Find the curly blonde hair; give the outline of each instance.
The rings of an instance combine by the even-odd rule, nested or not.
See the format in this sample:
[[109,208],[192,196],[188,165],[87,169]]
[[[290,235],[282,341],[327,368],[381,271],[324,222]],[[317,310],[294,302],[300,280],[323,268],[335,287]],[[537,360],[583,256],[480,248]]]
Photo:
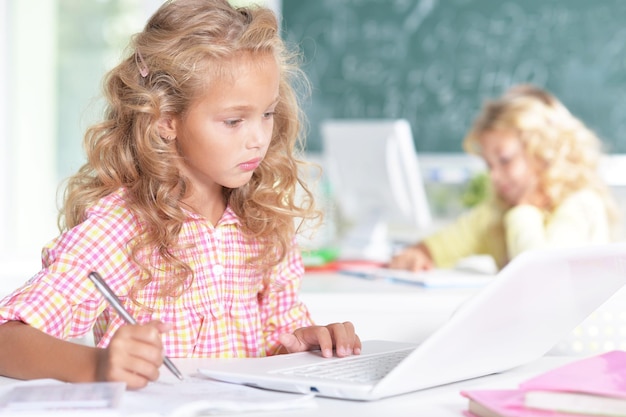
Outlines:
[[150,277],[137,285],[144,287],[151,279],[149,265],[142,264],[142,253],[156,250],[174,272],[168,295],[179,295],[194,272],[177,255],[177,237],[187,217],[180,203],[187,189],[187,181],[177,169],[178,152],[170,140],[159,136],[158,121],[162,116],[183,116],[193,101],[205,91],[213,79],[227,75],[229,58],[242,54],[275,58],[280,70],[279,98],[274,117],[274,129],[267,154],[247,185],[235,189],[223,189],[224,198],[240,219],[243,231],[250,238],[261,242],[264,248],[254,260],[265,272],[283,260],[292,243],[297,221],[319,217],[313,203],[313,196],[299,174],[299,166],[304,163],[299,154],[303,149],[302,133],[305,120],[299,104],[298,92],[308,92],[308,82],[298,66],[298,53],[288,48],[279,35],[277,19],[271,10],[261,7],[235,8],[225,0],[171,0],[162,5],[148,21],[143,31],[133,36],[127,57],[105,76],[104,92],[107,102],[104,120],[88,129],[83,140],[88,161],[67,181],[64,204],[59,216],[60,230],[70,229],[84,220],[88,209],[100,199],[122,188],[126,190],[127,204],[142,224],[142,234],[134,239],[130,247],[133,259]]
[[499,98],[486,102],[462,144],[467,152],[480,155],[480,138],[485,132],[500,130],[514,132],[520,140],[525,151],[537,168],[538,180],[540,191],[548,198],[548,209],[552,210],[573,193],[582,189],[591,188],[603,197],[609,218],[614,222],[618,222],[618,213],[616,204],[607,186],[600,176],[598,168],[603,153],[601,140],[566,108],[555,96],[544,90],[532,85],[524,84],[512,87]]

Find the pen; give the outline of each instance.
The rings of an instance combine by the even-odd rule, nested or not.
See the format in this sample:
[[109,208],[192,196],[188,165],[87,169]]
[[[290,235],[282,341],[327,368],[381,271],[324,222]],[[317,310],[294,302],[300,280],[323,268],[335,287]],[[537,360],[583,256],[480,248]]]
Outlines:
[[[136,324],[136,320],[131,316],[121,303],[119,299],[113,292],[100,275],[100,274],[92,270],[87,277],[94,283],[96,287],[108,302],[125,321],[129,324]],[[183,375],[166,355],[164,358],[164,364],[178,379],[183,380]]]

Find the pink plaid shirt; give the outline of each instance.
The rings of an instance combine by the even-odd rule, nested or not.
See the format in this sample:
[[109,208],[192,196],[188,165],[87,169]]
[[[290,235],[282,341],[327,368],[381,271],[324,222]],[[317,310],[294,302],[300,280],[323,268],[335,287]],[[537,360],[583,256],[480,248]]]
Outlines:
[[165,354],[174,357],[256,357],[273,354],[279,346],[278,334],[293,332],[296,328],[313,325],[307,309],[297,296],[304,269],[295,241],[285,260],[274,269],[269,290],[264,290],[262,276],[245,261],[248,257],[257,253],[259,246],[246,243],[235,214],[228,208],[215,227],[199,215],[190,214],[180,233],[180,242],[187,248],[180,254],[194,271],[195,279],[178,299],[159,298],[159,281],[168,274],[158,256],[153,256],[155,280],[137,294],[138,302],[152,308],[152,312],[131,302],[129,295],[133,282],[145,275],[130,258],[127,243],[140,232],[139,222],[124,205],[124,192],[120,191],[104,198],[88,212],[87,219],[48,244],[43,251],[43,268],[23,286],[0,302],[0,323],[12,320],[22,321],[51,335],[64,339],[84,336],[93,328],[96,344],[101,347],[107,346],[116,330],[125,323],[107,303],[87,277],[90,270],[99,272],[118,296],[128,311],[141,323],[156,319],[173,324],[173,329],[163,335]]

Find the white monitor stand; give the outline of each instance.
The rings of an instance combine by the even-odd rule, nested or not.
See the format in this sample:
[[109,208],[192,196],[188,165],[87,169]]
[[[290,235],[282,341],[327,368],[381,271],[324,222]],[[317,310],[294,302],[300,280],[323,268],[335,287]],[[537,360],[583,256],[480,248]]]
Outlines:
[[328,120],[322,123],[322,132],[324,156],[324,166],[327,172],[343,224],[347,229],[341,238],[340,247],[342,257],[385,261],[389,259],[393,248],[394,238],[398,233],[406,237],[408,230],[418,232],[430,227],[432,220],[409,123],[405,120],[347,120]]

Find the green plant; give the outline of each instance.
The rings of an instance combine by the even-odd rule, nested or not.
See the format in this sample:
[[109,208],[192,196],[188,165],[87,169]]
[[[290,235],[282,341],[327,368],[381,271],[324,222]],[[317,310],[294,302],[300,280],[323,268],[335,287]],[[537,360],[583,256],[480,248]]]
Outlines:
[[468,182],[466,188],[461,197],[462,202],[465,207],[471,208],[484,201],[490,194],[490,184],[487,172],[481,172],[474,175]]

